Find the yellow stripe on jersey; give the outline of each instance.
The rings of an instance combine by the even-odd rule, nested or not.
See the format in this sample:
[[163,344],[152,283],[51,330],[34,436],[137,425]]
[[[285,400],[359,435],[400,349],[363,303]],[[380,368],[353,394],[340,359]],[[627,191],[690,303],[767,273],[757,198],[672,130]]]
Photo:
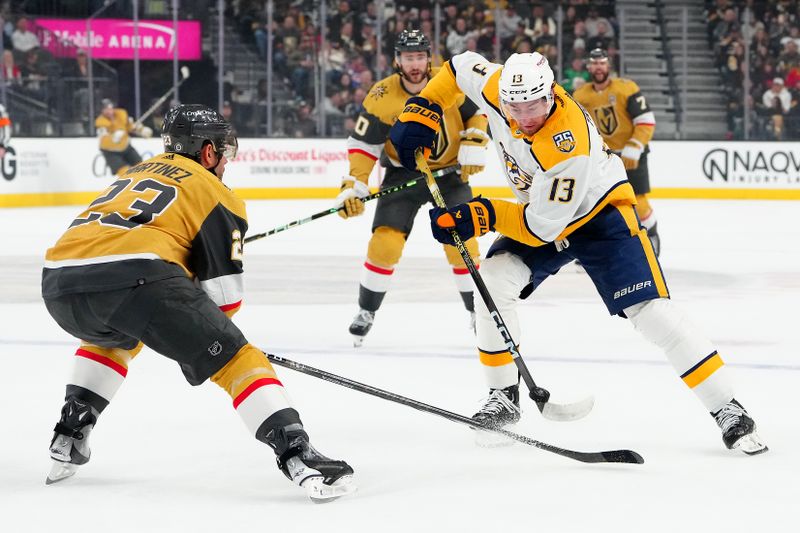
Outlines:
[[[490,199],[496,215],[495,227],[496,231],[528,246],[541,246],[548,243],[533,233],[528,227],[525,221],[525,210],[528,205],[496,199]],[[609,191],[595,206],[591,211],[579,219],[568,224],[555,240],[561,240],[567,237],[594,218],[600,211],[608,205],[623,206],[630,207],[635,204],[635,196],[629,182],[624,181]],[[660,280],[666,292],[666,287],[660,274],[660,269],[655,261],[654,278]],[[638,230],[638,224],[634,216],[633,222],[634,226]],[[632,229],[631,235],[635,234]]]
[[445,67],[441,68],[420,93],[420,96],[438,104],[445,110],[457,104],[459,100],[463,102],[463,99],[459,98],[463,93],[457,84],[450,62],[448,61]]
[[483,365],[493,367],[502,366],[513,363],[513,357],[509,351],[493,352],[486,352],[482,350],[479,350],[479,355],[480,361]]
[[722,367],[724,363],[716,351],[706,357],[680,377],[689,388],[694,388],[701,384],[715,372]]
[[660,297],[665,298],[669,297],[669,293],[654,250],[650,240],[645,229],[640,227],[635,211],[632,205],[628,204],[615,204],[615,206],[625,221],[628,228],[632,236],[637,236],[641,243],[652,274],[657,291]]
[[589,134],[589,127],[582,109],[572,99],[563,88],[556,84],[554,89],[555,101],[555,110],[542,128],[532,138],[531,152],[544,171],[549,170],[560,163],[573,157],[588,156],[591,148]]
[[539,238],[530,231],[525,222],[525,210],[528,204],[523,204],[495,199],[491,199],[490,201],[495,211],[496,218],[495,223],[495,230],[503,235],[507,236],[516,241],[531,246],[541,246],[547,244],[547,242]]
[[[629,182],[623,181],[618,184],[607,192],[605,196],[599,201],[591,211],[579,219],[568,224],[564,230],[557,238],[557,240],[563,239],[590,221],[604,208],[609,204],[617,206],[632,205],[636,204],[635,194]],[[638,229],[638,224],[634,218],[633,227]]]

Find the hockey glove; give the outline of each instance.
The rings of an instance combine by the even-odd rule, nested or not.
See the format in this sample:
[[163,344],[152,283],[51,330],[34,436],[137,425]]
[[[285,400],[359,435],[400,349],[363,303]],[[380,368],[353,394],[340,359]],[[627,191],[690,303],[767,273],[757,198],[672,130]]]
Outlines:
[[335,207],[339,207],[343,206],[345,208],[338,211],[339,216],[345,219],[363,214],[365,207],[362,199],[370,194],[369,188],[367,184],[353,177],[350,177],[342,181],[341,191],[337,197]]
[[633,170],[638,168],[639,160],[644,149],[644,146],[637,139],[630,138],[620,154],[625,170]]
[[435,138],[440,128],[442,113],[441,106],[417,95],[408,99],[405,107],[390,130],[389,137],[396,150],[402,166],[409,170],[416,170],[415,151],[419,148],[423,148],[425,157],[427,160],[435,142]]
[[470,176],[483,171],[485,167],[486,153],[486,146],[488,142],[488,135],[482,130],[475,128],[471,128],[461,132],[461,136],[458,157],[458,161],[461,166],[460,175],[462,182],[467,183]]
[[494,231],[496,217],[493,206],[489,200],[479,196],[464,204],[460,204],[447,210],[439,207],[432,208],[429,212],[433,236],[438,241],[444,244],[455,245],[455,241],[451,233],[454,229],[463,242],[473,237],[485,235],[488,231]]

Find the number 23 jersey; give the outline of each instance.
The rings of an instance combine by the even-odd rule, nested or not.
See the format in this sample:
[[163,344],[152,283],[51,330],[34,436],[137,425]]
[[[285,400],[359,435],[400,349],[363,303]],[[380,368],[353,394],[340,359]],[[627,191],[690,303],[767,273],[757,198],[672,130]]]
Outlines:
[[195,280],[223,311],[235,310],[241,304],[242,286],[242,243],[247,227],[245,204],[212,173],[193,160],[178,154],[167,153],[159,155],[130,168],[122,177],[113,183],[78,216],[52,248],[47,251],[43,279],[43,294],[50,296],[79,292],[111,290],[184,274]]

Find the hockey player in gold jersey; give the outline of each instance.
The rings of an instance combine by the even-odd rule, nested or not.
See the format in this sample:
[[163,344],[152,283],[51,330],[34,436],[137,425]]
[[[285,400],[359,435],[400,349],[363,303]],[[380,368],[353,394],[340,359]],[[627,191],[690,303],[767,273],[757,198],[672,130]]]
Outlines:
[[118,176],[123,174],[129,167],[142,161],[141,156],[130,143],[130,133],[147,138],[152,136],[151,128],[135,123],[129,116],[125,109],[115,107],[112,101],[104,98],[101,102],[101,114],[96,118],[95,123],[96,132],[100,140],[100,150],[113,174]]
[[649,175],[647,163],[648,144],[653,136],[655,127],[655,117],[636,83],[630,79],[610,77],[609,57],[605,50],[598,48],[591,51],[587,67],[591,77],[590,83],[585,84],[574,92],[573,97],[591,114],[600,133],[608,146],[621,157],[628,177],[636,196],[636,212],[654,247],[657,256],[660,252],[660,239],[657,229],[657,221],[647,195],[650,191]]
[[[405,30],[398,36],[395,48],[395,65],[397,72],[375,84],[364,100],[364,108],[347,143],[351,174],[343,179],[341,192],[337,198],[337,204],[346,207],[339,213],[345,218],[361,214],[365,208],[361,199],[370,193],[366,182],[379,158],[386,171],[382,186],[391,187],[419,177],[420,173],[406,170],[399,164],[395,150],[387,139],[388,132],[409,96],[420,92],[438,68],[431,70],[431,50],[429,40],[418,30]],[[422,205],[432,200],[427,187],[419,185],[379,198],[372,226],[373,233],[369,242],[359,290],[359,310],[350,327],[355,346],[359,346],[370,329],[388,288],[395,266],[400,260],[405,242],[412,229],[415,216]],[[430,155],[431,169],[435,171],[460,164],[460,175],[454,171],[437,179],[448,202],[459,203],[473,197],[468,181],[470,176],[483,170],[488,136],[486,132],[487,121],[474,103],[462,95],[453,107],[443,117],[443,126]],[[460,255],[453,246],[444,246],[446,257],[451,266],[457,288],[472,318],[474,309],[472,281]],[[474,239],[465,243],[477,264],[479,253],[477,243]]]
[[[634,211],[635,198],[621,159],[606,147],[591,117],[556,83],[547,59],[539,53],[514,54],[501,66],[471,51],[453,56],[418,96],[410,98],[389,135],[405,168],[415,168],[417,150],[431,146],[439,125],[418,117],[441,115],[461,93],[474,99],[487,114],[494,144],[506,164],[501,167],[518,202],[478,197],[449,209],[435,208],[430,211],[432,232],[440,243],[453,243],[452,230],[465,240],[494,230],[501,234],[487,253],[480,274],[504,323],[501,329],[481,297],[476,302],[478,355],[491,393],[473,419],[497,428],[520,420],[518,370],[508,345],[508,338],[520,343],[521,325],[516,310],[520,301],[535,293],[538,286],[570,261],[580,260],[611,315],[622,316],[645,338],[660,347],[675,372],[717,422],[726,447],[754,455],[768,450],[756,432],[756,424],[736,398],[721,355],[702,333],[672,300],[654,250]],[[580,334],[581,324],[574,324],[569,331]]]
[[[352,470],[345,462],[328,459],[312,447],[298,415],[264,352],[249,343],[230,319],[242,303],[243,244],[247,223],[244,203],[221,182],[229,159],[235,157],[238,144],[230,126],[216,111],[202,105],[181,105],[166,113],[163,137],[166,152],[132,167],[101,194],[72,223],[55,245],[47,251],[41,290],[48,311],[63,329],[80,340],[59,421],[49,451],[54,463],[47,484],[68,478],[91,457],[87,440],[99,417],[124,381],[131,363],[144,345],[177,362],[190,385],[198,385],[209,379],[226,391],[251,434],[274,449],[280,470],[315,500],[329,500],[353,491]],[[125,443],[128,453],[135,453],[135,444]]]

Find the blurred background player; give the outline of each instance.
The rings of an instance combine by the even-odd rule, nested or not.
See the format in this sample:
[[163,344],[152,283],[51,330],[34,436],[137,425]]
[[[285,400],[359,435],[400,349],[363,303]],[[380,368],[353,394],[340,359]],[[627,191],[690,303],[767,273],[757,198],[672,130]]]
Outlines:
[[102,99],[101,104],[101,113],[95,120],[96,132],[100,139],[100,150],[103,155],[108,166],[114,175],[121,176],[129,167],[142,161],[141,156],[130,143],[130,133],[146,138],[152,137],[152,129],[134,122],[125,109],[115,107],[111,99]]
[[660,238],[658,234],[656,217],[647,196],[650,191],[649,175],[647,163],[648,144],[654,133],[655,127],[655,117],[635,81],[623,78],[610,78],[609,56],[606,51],[600,48],[594,48],[590,53],[587,69],[591,77],[591,83],[585,84],[574,92],[573,97],[586,109],[591,113],[596,125],[607,145],[621,157],[629,180],[635,192],[637,204],[635,208],[641,223],[645,228],[657,255],[660,253]]
[[[50,449],[54,465],[47,479],[48,485],[71,476],[90,459],[88,438],[98,419],[124,381],[131,361],[145,345],[178,363],[190,385],[198,385],[210,379],[226,391],[251,434],[274,449],[280,470],[315,500],[328,500],[354,491],[351,481],[353,470],[345,462],[328,459],[312,447],[299,417],[266,355],[247,341],[230,317],[241,307],[243,266],[242,245],[247,226],[244,202],[222,183],[226,163],[235,156],[238,144],[229,123],[210,107],[183,104],[167,112],[162,136],[166,152],[134,167],[99,196],[47,252],[41,290],[49,313],[64,330],[81,340]],[[135,445],[126,445],[126,454],[137,453]]]
[[[387,137],[391,126],[403,109],[407,98],[421,91],[438,68],[431,69],[431,47],[428,38],[419,30],[405,30],[398,35],[395,47],[395,73],[375,83],[363,102],[364,111],[358,117],[354,130],[347,141],[350,175],[343,179],[341,192],[337,198],[338,205],[345,205],[340,215],[345,218],[362,214],[365,206],[360,199],[369,194],[368,178],[379,158],[386,171],[382,186],[391,187],[421,176],[419,172],[405,170],[398,162],[396,152]],[[424,182],[378,199],[359,290],[359,310],[349,329],[359,347],[372,326],[375,314],[381,305],[419,208],[432,199]],[[453,107],[444,112],[443,127],[430,154],[430,169],[434,171],[457,164],[461,165],[460,174],[453,172],[436,179],[449,205],[467,201],[473,196],[468,180],[470,176],[484,169],[488,136],[486,132],[487,120],[474,103],[462,95]],[[452,268],[457,288],[474,325],[473,284],[467,268],[457,250],[451,246],[444,246],[446,257]],[[465,244],[478,264],[479,251],[476,240],[472,239]]]
[[12,135],[12,123],[4,106],[0,103],[0,159],[2,159],[5,155],[7,147]]

